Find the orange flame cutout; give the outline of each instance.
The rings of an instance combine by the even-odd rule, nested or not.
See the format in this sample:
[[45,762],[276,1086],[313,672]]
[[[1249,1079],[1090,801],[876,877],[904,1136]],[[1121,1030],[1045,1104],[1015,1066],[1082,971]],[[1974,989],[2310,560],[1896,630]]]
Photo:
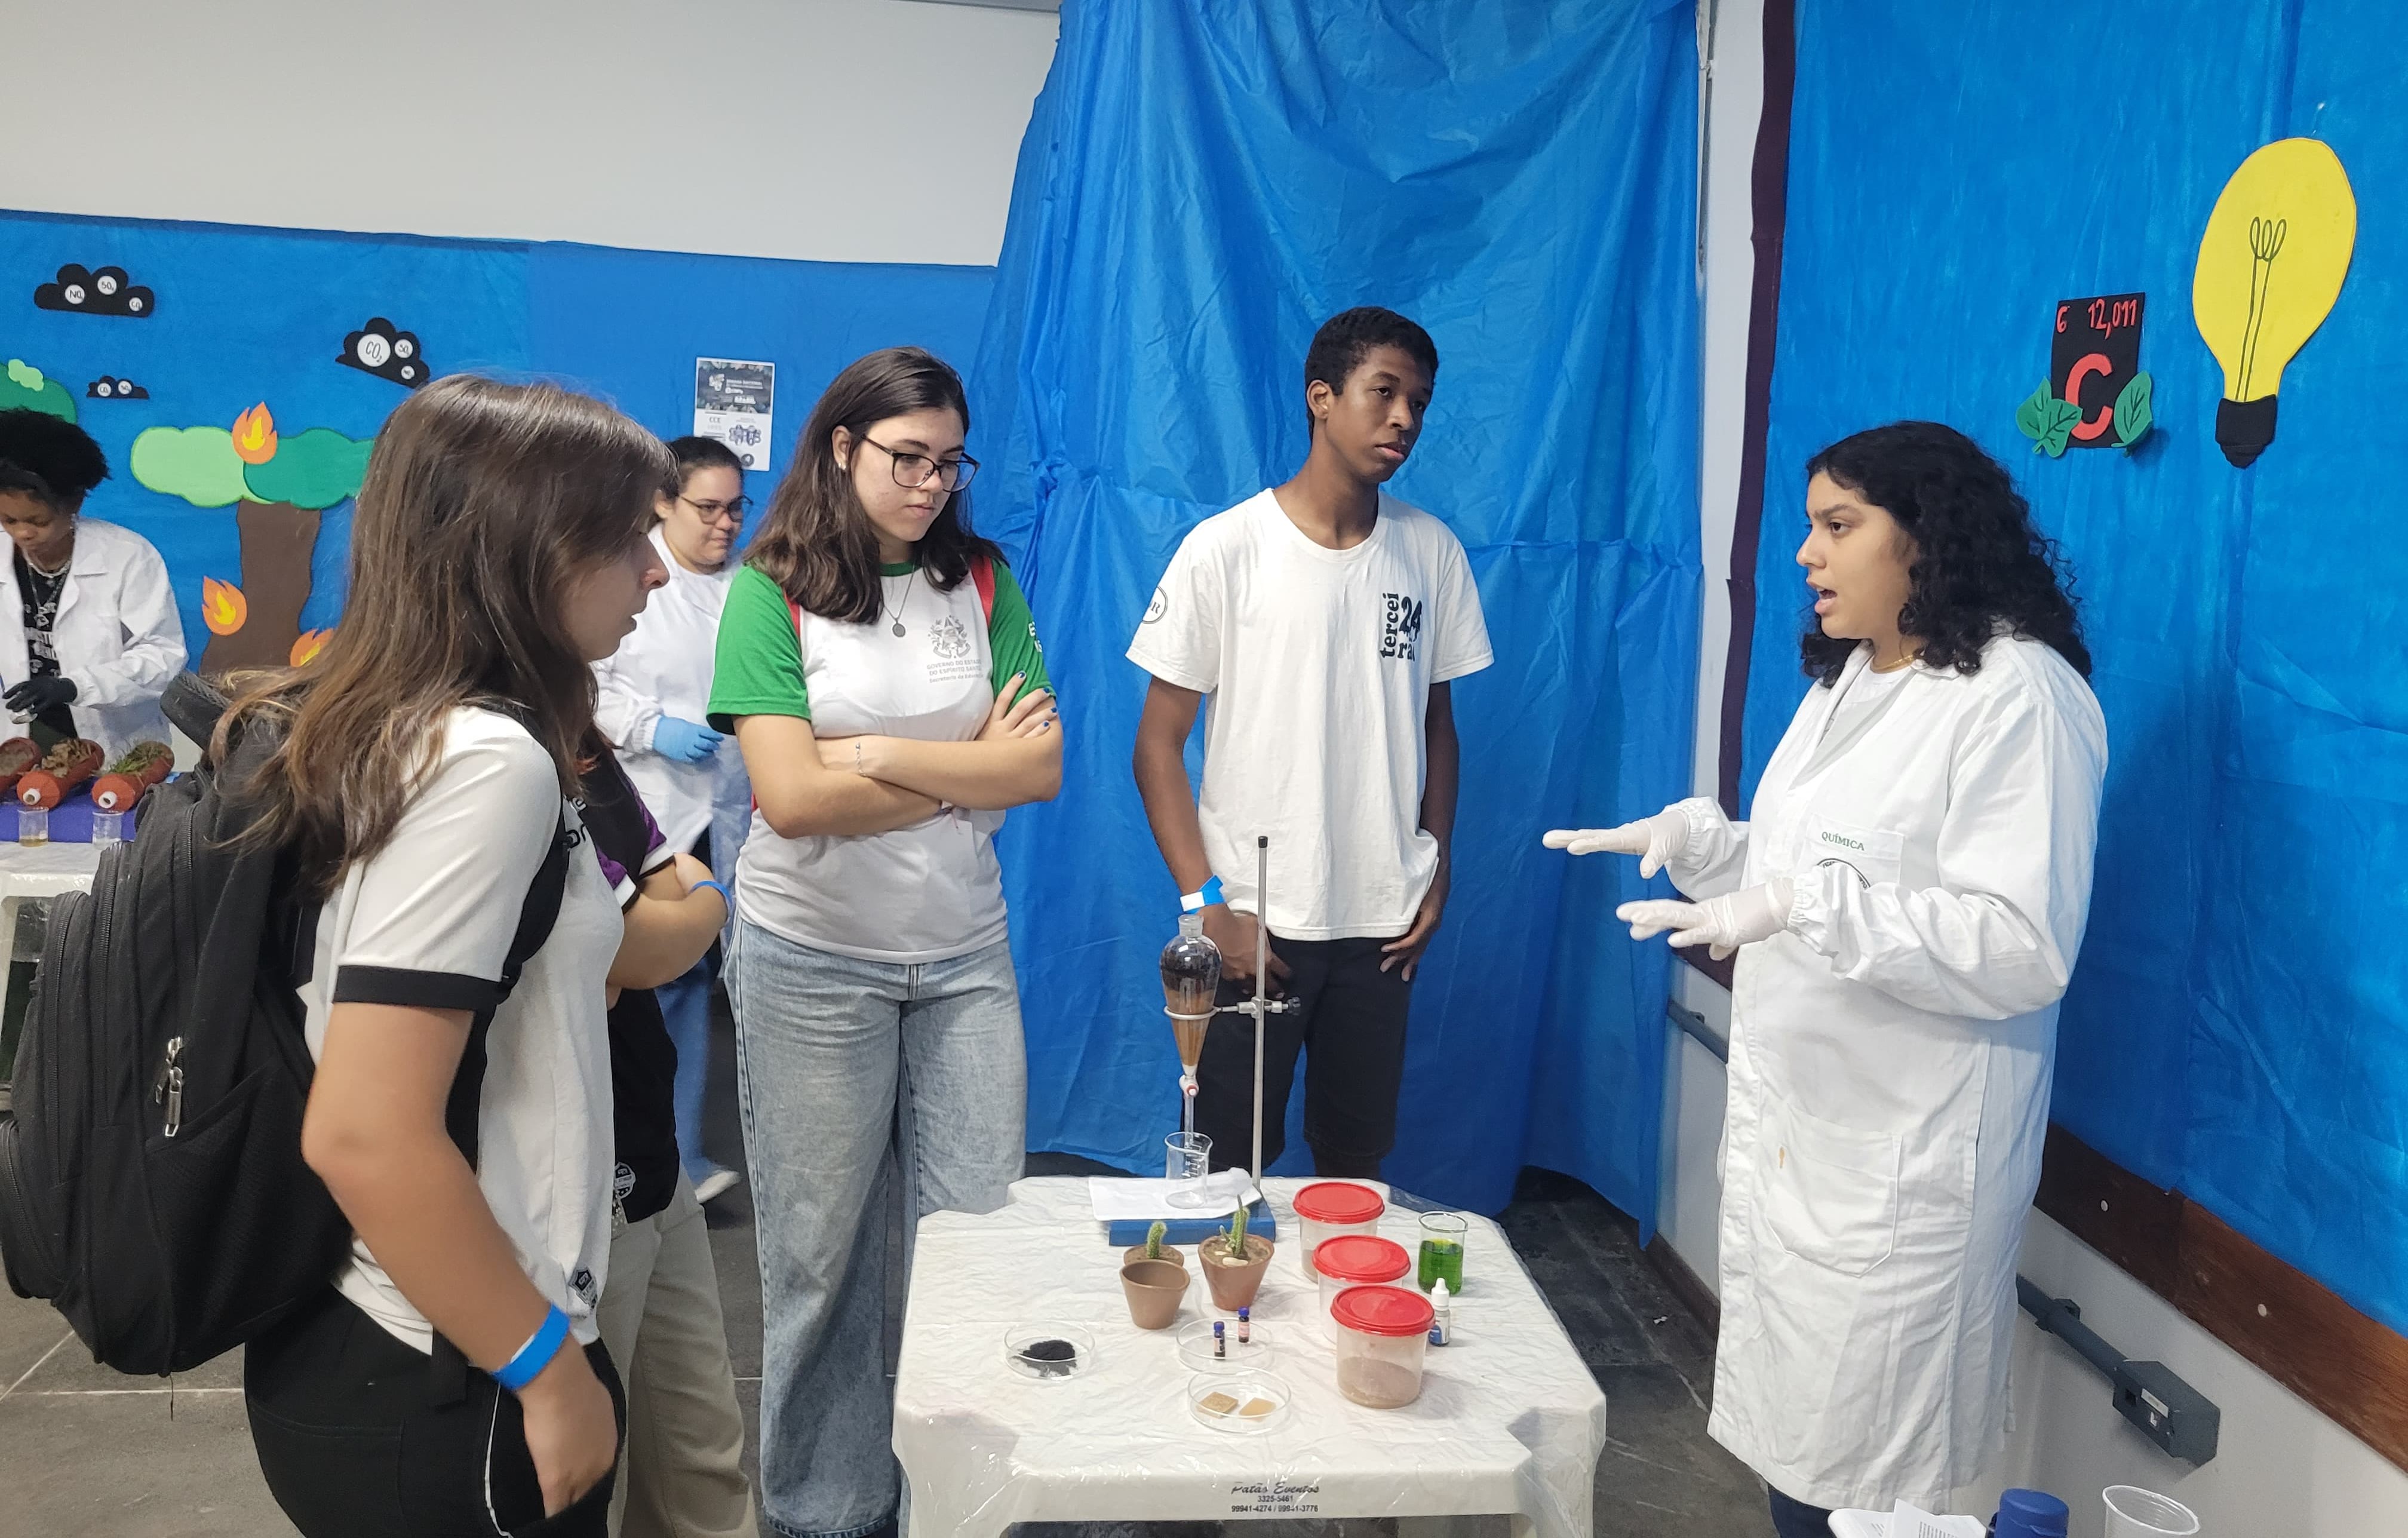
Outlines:
[[290,662],[293,667],[299,668],[307,665],[321,652],[331,636],[331,631],[321,629],[302,633],[296,640],[290,653]]
[[265,404],[261,403],[236,416],[231,430],[234,449],[239,458],[247,464],[255,465],[265,463],[275,455],[278,446],[278,437],[272,416]]
[[211,633],[220,636],[230,636],[239,631],[247,621],[248,606],[246,597],[236,585],[206,576],[203,581],[203,617]]

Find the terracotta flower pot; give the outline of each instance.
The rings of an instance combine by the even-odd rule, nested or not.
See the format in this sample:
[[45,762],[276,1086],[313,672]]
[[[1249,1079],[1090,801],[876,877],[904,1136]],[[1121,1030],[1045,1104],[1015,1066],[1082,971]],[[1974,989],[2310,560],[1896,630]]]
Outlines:
[[1124,1266],[1121,1277],[1133,1322],[1140,1329],[1155,1331],[1168,1327],[1176,1318],[1190,1282],[1185,1267],[1168,1260],[1140,1260]]
[[[1184,1253],[1176,1247],[1167,1243],[1162,1246],[1160,1257],[1162,1260],[1181,1265],[1184,1269],[1186,1262]],[[1145,1245],[1140,1244],[1125,1251],[1125,1265],[1137,1263],[1148,1259]]]
[[1228,1258],[1226,1235],[1215,1234],[1197,1245],[1197,1260],[1216,1309],[1227,1312],[1253,1306],[1274,1252],[1274,1243],[1257,1234],[1247,1235],[1242,1262]]

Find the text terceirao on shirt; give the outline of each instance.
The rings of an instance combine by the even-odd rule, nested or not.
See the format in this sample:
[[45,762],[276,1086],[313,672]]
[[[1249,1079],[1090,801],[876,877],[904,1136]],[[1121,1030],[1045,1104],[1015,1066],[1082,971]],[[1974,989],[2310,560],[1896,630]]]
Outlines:
[[1425,604],[1406,594],[1384,593],[1384,610],[1381,654],[1383,658],[1415,659],[1421,636]]

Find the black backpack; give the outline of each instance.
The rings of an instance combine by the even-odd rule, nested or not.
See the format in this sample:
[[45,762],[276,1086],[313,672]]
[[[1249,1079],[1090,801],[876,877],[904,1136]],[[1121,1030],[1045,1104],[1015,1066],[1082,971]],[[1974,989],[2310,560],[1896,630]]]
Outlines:
[[[185,1372],[241,1344],[328,1286],[346,1256],[351,1230],[301,1152],[301,1126],[313,1069],[298,994],[314,962],[317,904],[297,900],[294,861],[276,849],[230,847],[253,816],[236,791],[274,745],[270,731],[254,724],[232,745],[227,761],[159,784],[141,804],[137,839],[104,853],[91,892],[57,898],[15,1065],[14,1121],[0,1121],[0,1259],[18,1296],[51,1300],[98,1361],[131,1374]],[[555,840],[531,885],[500,984],[504,997],[553,927],[567,870],[567,839]],[[447,1128],[473,1162],[489,1013],[477,1016],[447,1110]],[[163,705],[181,731],[207,743],[226,700],[189,673],[173,683]]]

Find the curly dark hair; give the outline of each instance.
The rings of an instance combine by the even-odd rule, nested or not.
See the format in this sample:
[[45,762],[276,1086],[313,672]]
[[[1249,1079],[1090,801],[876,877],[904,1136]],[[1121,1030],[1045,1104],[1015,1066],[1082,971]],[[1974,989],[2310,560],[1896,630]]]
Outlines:
[[[82,497],[110,474],[104,453],[91,436],[72,423],[47,413],[21,408],[0,411],[0,462],[14,467],[7,489],[33,492],[46,501],[70,502]],[[37,478],[41,488],[25,483],[27,477]]]
[[[1807,461],[1806,477],[1822,474],[1886,511],[1915,544],[1908,599],[1899,615],[1900,630],[1923,641],[1922,661],[1970,674],[1979,670],[1984,648],[2000,629],[2050,645],[2086,680],[2093,668],[2071,593],[2072,576],[2056,544],[2032,525],[2029,508],[2007,470],[1967,436],[1942,424],[1910,420],[1862,431],[1826,447]],[[1835,683],[1858,641],[1824,636],[1810,615],[1800,644],[1805,672],[1824,684]]]

